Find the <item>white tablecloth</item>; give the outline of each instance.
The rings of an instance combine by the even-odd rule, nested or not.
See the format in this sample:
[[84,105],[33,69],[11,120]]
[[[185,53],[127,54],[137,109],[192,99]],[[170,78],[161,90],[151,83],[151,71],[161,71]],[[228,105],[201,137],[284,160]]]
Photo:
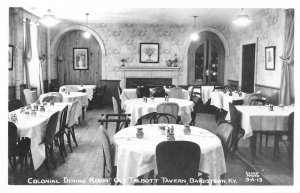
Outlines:
[[[132,89],[123,89],[122,93],[120,97],[120,98],[122,102],[122,103],[129,99],[133,99],[137,98],[136,91],[136,89],[134,88]],[[182,93],[183,92],[184,99],[189,100],[190,98],[189,94],[187,90],[183,89]],[[170,89],[167,89],[165,88],[166,93],[168,94],[170,91]]]
[[[157,169],[155,151],[157,145],[161,142],[167,140],[166,135],[162,135],[157,124],[152,125],[146,125],[129,127],[122,130],[115,134],[114,141],[116,147],[115,156],[115,164],[117,167],[117,177],[121,182],[123,184],[132,184],[130,177],[136,178],[152,170],[157,174]],[[201,156],[198,170],[209,174],[209,179],[215,180],[219,180],[222,174],[226,173],[226,167],[222,144],[218,137],[207,130],[191,126],[191,135],[184,135],[183,130],[183,125],[174,125],[175,140],[191,141],[196,143],[200,146],[201,152]],[[143,127],[144,139],[136,139],[136,132],[138,127]]]
[[[158,104],[165,102],[166,102],[164,98],[156,98],[152,99],[148,98],[147,103],[143,102],[143,98],[136,98],[138,99],[134,99],[126,100],[123,105],[124,109],[126,113],[131,114],[131,124],[132,126],[136,124],[138,119],[145,115],[149,114],[150,113],[156,112],[156,108]],[[169,102],[174,102],[178,104],[179,106],[179,111],[178,115],[181,116],[181,120],[183,124],[189,124],[191,121],[191,113],[193,110],[194,103],[192,101],[180,99],[171,98],[170,97]]]
[[277,106],[274,106],[274,110],[270,111],[267,106],[236,106],[237,110],[241,113],[241,126],[245,131],[244,139],[252,136],[253,135],[253,131],[287,131],[288,129],[288,116],[294,111],[294,107],[284,107],[283,109]]
[[201,94],[203,103],[205,104],[211,97],[210,98],[210,93],[213,91],[214,87],[215,86],[201,86]]
[[18,132],[18,136],[21,137],[27,137],[31,139],[31,151],[33,160],[34,170],[38,169],[45,159],[45,145],[43,142],[45,138],[46,133],[46,129],[48,121],[52,114],[53,114],[58,111],[60,112],[58,116],[59,116],[57,127],[57,132],[59,129],[59,123],[62,110],[67,106],[65,105],[71,106],[71,103],[55,103],[54,107],[49,105],[45,106],[45,112],[40,112],[38,111],[36,116],[20,114],[20,109],[14,111],[9,113],[16,113],[19,121],[14,124],[17,126]]
[[[222,91],[215,91],[210,93],[211,101],[210,105],[212,105],[220,109],[222,109],[228,112],[229,112],[229,103],[231,103],[235,100],[242,100],[245,98],[246,94],[247,93],[242,93],[242,94],[240,97],[238,93],[234,92],[232,92],[232,96],[229,96],[229,92],[225,93]],[[225,120],[230,120],[230,113],[227,113]]]
[[89,100],[91,101],[93,97],[93,93],[95,88],[96,88],[96,85],[81,85],[83,86],[79,85],[64,85],[66,86],[61,86],[59,90],[59,92],[63,92],[64,89],[68,88],[68,90],[72,91],[70,92],[75,91],[77,91],[85,89]]
[[[76,111],[74,119],[78,119],[82,114],[82,107],[84,107],[86,111],[86,107],[88,106],[88,98],[86,93],[78,92],[70,92],[70,95],[66,94],[67,93],[62,92],[63,100],[62,102],[68,103],[72,103],[76,101],[78,101],[79,104],[77,109],[74,111]],[[41,95],[40,95],[39,99],[42,103],[43,98],[48,94],[43,94]]]

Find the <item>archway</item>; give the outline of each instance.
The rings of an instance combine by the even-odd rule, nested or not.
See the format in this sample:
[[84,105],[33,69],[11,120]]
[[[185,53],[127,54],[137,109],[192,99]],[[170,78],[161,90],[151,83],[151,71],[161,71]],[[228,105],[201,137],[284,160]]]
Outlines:
[[105,75],[105,71],[106,51],[104,44],[100,36],[93,30],[85,26],[79,25],[74,25],[66,27],[57,33],[51,42],[50,49],[51,57],[50,55],[51,61],[54,61],[55,59],[56,51],[60,42],[69,32],[77,30],[86,31],[90,33],[95,38],[99,45],[102,54],[101,61],[102,67],[101,65],[102,70],[102,74],[101,74],[104,79]]
[[[187,41],[184,58],[184,65],[186,68],[186,74],[187,72],[186,80],[187,84],[211,84],[210,78],[209,76],[207,80],[208,73],[212,72],[211,61],[210,61],[212,49],[213,47],[216,51],[216,46],[219,53],[220,59],[220,64],[215,64],[220,67],[215,69],[220,73],[218,77],[213,84],[224,83],[225,61],[225,57],[229,55],[229,47],[225,37],[222,33],[215,29],[210,27],[203,27],[196,32],[200,35],[200,39],[197,41],[193,41],[189,38]],[[196,56],[196,52],[199,52],[199,46],[205,44],[205,50],[207,50],[208,55],[204,57],[204,62],[207,67],[204,67],[203,72],[195,74],[196,68],[195,70],[197,60]],[[199,74],[203,74],[203,77],[199,78]],[[197,81],[197,75],[199,79]]]

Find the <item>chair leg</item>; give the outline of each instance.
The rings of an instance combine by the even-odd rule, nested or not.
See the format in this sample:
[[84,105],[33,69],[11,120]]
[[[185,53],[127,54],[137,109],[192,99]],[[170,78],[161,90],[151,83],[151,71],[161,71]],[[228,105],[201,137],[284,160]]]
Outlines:
[[71,132],[69,127],[65,133],[67,137],[68,146],[69,146],[71,152],[72,154],[72,150],[71,139]]
[[52,145],[51,143],[50,148],[50,158],[53,164],[55,169],[56,169],[56,163],[54,157],[53,143]]
[[60,135],[60,140],[59,138],[60,142],[61,147],[62,145],[62,150],[65,156],[67,156],[65,145],[64,140],[64,133],[63,133],[61,134]]
[[49,150],[46,144],[45,147],[45,156],[46,154],[45,163],[45,167],[47,171],[48,177],[50,177],[50,172],[48,163],[48,159],[49,155],[48,157],[49,151]]
[[63,147],[64,145],[61,140],[61,133],[60,136],[56,137],[59,138],[57,140],[59,141],[58,144],[60,154],[63,160],[64,163],[65,161],[64,156],[64,152]]
[[33,162],[32,153],[31,155],[31,151],[30,149],[28,153],[30,160],[30,166],[32,169],[32,174],[34,178],[35,176],[35,172]]
[[261,153],[262,147],[262,135],[264,134],[260,133],[260,140],[259,149],[259,153]]
[[71,132],[74,143],[75,141],[76,147],[78,147],[78,144],[76,140],[75,133],[73,125],[71,128]]

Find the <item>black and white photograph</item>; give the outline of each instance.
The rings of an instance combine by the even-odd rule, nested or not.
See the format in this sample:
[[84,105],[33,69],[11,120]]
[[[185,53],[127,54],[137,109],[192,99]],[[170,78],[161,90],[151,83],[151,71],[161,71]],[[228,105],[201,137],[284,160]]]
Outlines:
[[75,7],[74,2],[58,4],[16,4],[6,7],[8,28],[4,40],[9,42],[9,50],[8,91],[8,109],[4,110],[3,116],[8,116],[8,126],[3,126],[3,136],[8,136],[3,146],[9,156],[1,162],[5,171],[3,184],[10,190],[20,186],[36,190],[38,184],[48,188],[63,184],[64,189],[72,188],[75,192],[91,186],[99,191],[113,191],[117,186],[120,192],[129,188],[149,191],[155,188],[169,187],[172,191],[184,187],[200,192],[209,190],[223,192],[249,191],[254,192],[299,192],[299,132],[296,128],[300,117],[296,112],[299,89],[296,84],[299,73],[294,65],[297,33],[296,17],[298,8],[293,1],[277,2],[271,6],[249,3],[244,4],[228,4],[227,8],[210,2],[206,5],[184,2],[143,4],[130,2],[108,6],[92,0],[88,0]]

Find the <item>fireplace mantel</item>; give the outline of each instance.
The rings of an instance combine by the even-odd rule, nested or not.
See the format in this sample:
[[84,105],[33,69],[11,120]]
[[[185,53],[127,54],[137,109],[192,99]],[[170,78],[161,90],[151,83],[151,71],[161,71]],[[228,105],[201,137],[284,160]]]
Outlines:
[[120,67],[120,70],[123,71],[179,71],[180,69],[180,67]]
[[126,78],[171,78],[172,80],[172,84],[177,85],[178,85],[178,79],[179,75],[180,67],[137,67],[133,66],[131,67],[120,67],[121,75],[121,80],[120,84],[122,88],[126,88]]

